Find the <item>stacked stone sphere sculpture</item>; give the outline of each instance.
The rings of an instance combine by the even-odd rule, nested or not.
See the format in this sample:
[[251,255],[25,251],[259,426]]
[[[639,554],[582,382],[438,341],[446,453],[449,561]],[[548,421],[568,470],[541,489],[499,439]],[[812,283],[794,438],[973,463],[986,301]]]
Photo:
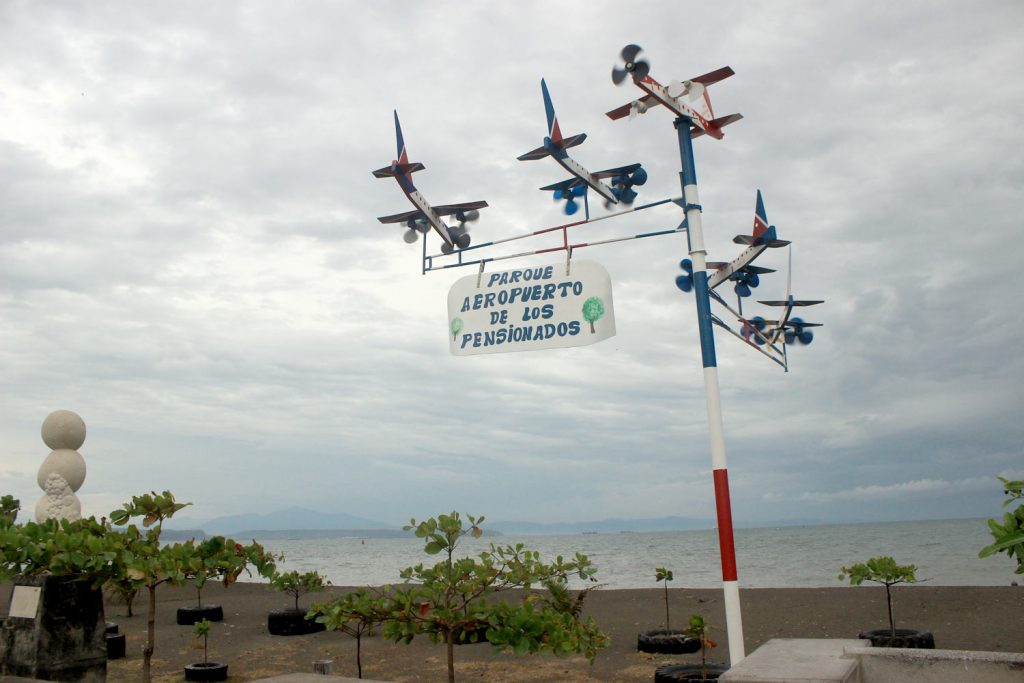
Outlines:
[[41,433],[44,443],[52,450],[39,469],[37,482],[44,493],[35,506],[35,517],[38,523],[48,519],[61,519],[76,520],[81,517],[81,504],[75,492],[83,485],[86,474],[85,461],[78,451],[85,441],[86,427],[81,417],[72,411],[58,410],[48,415],[42,424]]

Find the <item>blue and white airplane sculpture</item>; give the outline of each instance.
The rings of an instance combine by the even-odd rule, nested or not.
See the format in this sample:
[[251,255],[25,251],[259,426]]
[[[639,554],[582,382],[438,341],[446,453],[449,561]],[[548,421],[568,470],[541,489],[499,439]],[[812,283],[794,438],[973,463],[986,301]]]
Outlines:
[[[466,223],[479,219],[479,209],[489,206],[486,201],[477,201],[435,206],[431,206],[414,185],[411,178],[412,173],[425,169],[424,164],[417,162],[409,162],[404,140],[396,110],[394,114],[397,144],[397,158],[389,166],[373,171],[373,175],[378,178],[394,177],[409,200],[416,207],[414,210],[377,218],[382,223],[403,223],[408,227],[403,239],[408,243],[416,242],[419,233],[425,233],[433,228],[441,238],[443,242],[441,249],[444,254],[452,253],[456,247],[463,249],[471,245]],[[450,227],[443,221],[442,216],[453,216],[459,225]]]
[[603,197],[608,206],[618,203],[631,204],[637,195],[633,187],[643,185],[647,179],[647,172],[637,163],[592,173],[569,156],[567,149],[582,143],[588,135],[583,133],[563,138],[545,80],[541,83],[549,133],[544,138],[543,145],[518,157],[522,161],[550,157],[572,175],[570,179],[542,187],[541,191],[552,191],[554,200],[565,200],[565,213],[571,215],[578,211],[577,197],[582,197],[589,187]]

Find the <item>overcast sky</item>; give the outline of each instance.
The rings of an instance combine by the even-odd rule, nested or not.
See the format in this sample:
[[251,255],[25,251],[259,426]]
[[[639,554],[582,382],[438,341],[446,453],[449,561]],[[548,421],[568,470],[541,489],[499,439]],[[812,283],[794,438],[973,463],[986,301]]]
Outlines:
[[[611,274],[618,336],[590,347],[456,358],[446,347],[446,291],[467,269],[420,274],[419,250],[375,217],[411,209],[395,182],[369,174],[395,158],[392,110],[399,110],[411,159],[427,166],[414,180],[432,203],[488,200],[473,239],[487,241],[559,224],[565,217],[540,186],[568,177],[552,161],[517,162],[546,132],[539,82],[546,77],[564,132],[589,134],[573,155],[591,170],[641,161],[650,173],[639,202],[677,196],[679,160],[671,116],[663,109],[613,123],[603,113],[639,95],[608,77],[623,45],[638,42],[662,83],[730,65],[737,74],[710,89],[716,114],[744,113],[723,139],[694,142],[709,259],[730,260],[740,249],[730,238],[750,228],[757,188],[781,237],[792,240],[794,294],[827,301],[805,315],[824,324],[811,346],[792,349],[788,374],[735,339],[718,334],[718,354],[734,515],[739,525],[774,520],[863,521],[997,515],[1002,495],[995,476],[1024,476],[1020,238],[1024,204],[1024,40],[1024,3],[976,2],[389,2],[3,2],[0,7],[0,488],[31,510],[41,494],[35,476],[48,451],[38,433],[45,416],[62,407],[85,419],[87,478],[79,493],[85,514],[103,515],[136,493],[168,489],[193,504],[183,521],[301,506],[395,522],[457,509],[499,520],[576,521],[613,517],[714,516],[710,455],[693,298],[674,287],[686,236],[676,235],[583,250],[575,256],[602,263]],[[670,206],[581,228],[580,240],[676,226],[682,212]],[[759,287],[756,299],[785,295],[785,249],[759,261],[782,269]],[[507,268],[560,262],[557,255],[505,263]],[[515,251],[552,246],[523,240]]]

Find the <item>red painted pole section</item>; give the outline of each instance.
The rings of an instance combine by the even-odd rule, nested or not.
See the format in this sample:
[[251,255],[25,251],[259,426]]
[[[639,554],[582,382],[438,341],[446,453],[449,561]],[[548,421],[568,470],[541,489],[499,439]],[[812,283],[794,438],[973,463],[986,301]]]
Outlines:
[[727,469],[717,469],[713,471],[717,516],[717,521],[720,547],[723,581],[737,581],[737,572],[730,501]]

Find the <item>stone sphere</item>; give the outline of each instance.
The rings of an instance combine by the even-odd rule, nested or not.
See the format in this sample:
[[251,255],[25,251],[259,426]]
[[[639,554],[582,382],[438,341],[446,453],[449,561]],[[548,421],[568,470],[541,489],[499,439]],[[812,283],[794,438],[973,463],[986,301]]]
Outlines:
[[42,439],[47,446],[55,451],[63,449],[76,450],[83,445],[86,435],[86,426],[80,415],[68,410],[56,410],[47,416],[43,422],[41,430]]
[[73,521],[81,518],[81,503],[77,497],[69,491],[64,495],[54,496],[44,495],[37,502],[35,508],[35,518],[37,522],[42,522],[48,519],[66,519]]
[[47,479],[53,474],[58,475],[64,479],[72,491],[77,491],[83,483],[86,476],[86,465],[84,459],[76,450],[67,449],[53,450],[46,458],[38,471],[37,480],[38,485],[45,490]]

